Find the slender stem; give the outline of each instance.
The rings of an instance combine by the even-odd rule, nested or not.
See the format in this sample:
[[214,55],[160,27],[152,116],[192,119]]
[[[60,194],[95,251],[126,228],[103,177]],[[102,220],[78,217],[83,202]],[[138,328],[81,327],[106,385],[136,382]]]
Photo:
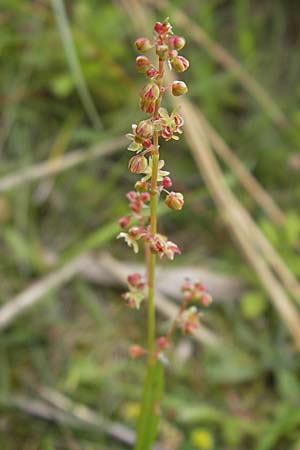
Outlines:
[[[156,258],[156,254],[151,253],[149,266],[148,267],[148,356],[148,364],[151,363],[155,347],[155,315],[154,292]],[[155,235],[157,231],[157,210],[158,194],[157,187],[159,156],[158,132],[155,129],[153,137],[152,164],[152,171],[150,195],[150,226],[151,234]],[[159,63],[159,74],[157,83],[160,89],[163,77],[163,65],[164,63],[160,58]],[[158,112],[161,101],[161,93],[155,105],[154,120],[158,118]]]
[[[136,444],[134,450],[149,450],[151,447],[157,432],[157,427],[159,419],[158,414],[154,411],[156,403],[160,401],[160,397],[162,388],[162,374],[160,364],[156,359],[155,350],[155,338],[156,330],[154,293],[156,258],[156,254],[150,252],[150,247],[146,245],[145,257],[147,268],[148,296],[148,352],[147,371],[144,384],[143,395],[141,405],[141,412],[138,425]],[[155,130],[153,136],[153,145],[151,149],[152,165],[152,171],[150,193],[150,234],[154,236],[157,232],[157,206],[159,193],[157,184],[158,180],[159,166],[159,152],[158,131]],[[159,59],[159,74],[157,80],[158,87],[161,88],[163,76],[163,69],[164,61]],[[160,106],[162,93],[161,92],[156,102],[153,117],[154,122],[159,116],[158,112]]]

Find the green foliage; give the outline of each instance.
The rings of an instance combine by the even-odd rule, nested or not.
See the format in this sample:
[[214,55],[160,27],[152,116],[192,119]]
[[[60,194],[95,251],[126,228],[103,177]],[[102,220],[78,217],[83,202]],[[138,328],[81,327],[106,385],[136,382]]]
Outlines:
[[[182,140],[168,161],[168,169],[181,175],[174,185],[185,193],[186,207],[176,219],[166,214],[161,219],[162,226],[185,250],[180,263],[205,265],[247,278],[251,288],[242,298],[224,305],[216,301],[204,319],[221,337],[223,346],[219,350],[191,347],[192,357],[187,363],[171,364],[167,372],[169,386],[163,406],[165,419],[182,434],[181,450],[196,450],[191,438],[193,430],[204,429],[213,435],[214,450],[299,450],[299,436],[300,360],[290,347],[283,327],[264,293],[230,239],[185,144]],[[127,17],[117,3],[94,0],[65,1],[74,42],[84,79],[106,131],[95,131],[82,105],[73,75],[69,68],[50,2],[8,0],[1,3],[0,49],[1,123],[0,135],[1,177],[15,170],[128,132],[128,123],[139,118],[135,92],[142,79],[135,74],[131,41],[135,34]],[[237,0],[233,2],[180,0],[174,2],[238,59],[272,96],[287,114],[291,124],[284,129],[274,126],[263,110],[229,73],[225,71],[189,38],[186,46],[192,69],[187,75],[191,96],[246,165],[288,214],[283,227],[273,225],[240,188],[235,177],[224,167],[226,178],[296,276],[300,277],[299,156],[300,125],[299,94],[299,6],[297,2]],[[44,450],[80,448],[84,450],[123,449],[122,445],[105,437],[103,432],[93,433],[44,422],[20,412],[6,403],[16,394],[37,398],[36,386],[49,385],[115,420],[126,420],[120,415],[125,401],[138,402],[143,367],[128,361],[127,347],[140,339],[140,317],[124,309],[117,290],[94,286],[78,277],[18,319],[5,332],[1,331],[0,350],[1,450]],[[0,263],[1,305],[59,264],[85,251],[105,248],[121,259],[128,254],[115,239],[118,218],[126,209],[124,187],[129,186],[131,178],[124,171],[128,154],[122,148],[117,154],[94,160],[60,174],[0,194],[1,259]],[[161,153],[171,151],[167,144]],[[172,7],[166,13],[172,18]]]

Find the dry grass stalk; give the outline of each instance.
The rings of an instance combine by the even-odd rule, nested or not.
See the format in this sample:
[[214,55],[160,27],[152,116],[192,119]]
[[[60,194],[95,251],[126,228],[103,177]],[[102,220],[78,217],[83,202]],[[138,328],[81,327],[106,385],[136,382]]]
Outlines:
[[44,162],[35,164],[29,167],[20,169],[13,173],[3,177],[0,181],[0,192],[4,192],[14,188],[22,184],[38,180],[45,177],[59,173],[66,170],[70,169],[91,159],[111,154],[120,148],[126,145],[127,141],[124,137],[111,139],[87,149],[79,149],[71,152],[62,157],[57,158]]
[[276,224],[281,225],[285,220],[285,215],[277,205],[269,194],[248,170],[242,162],[230,148],[224,140],[212,126],[201,112],[197,109],[197,114],[202,123],[202,125],[205,129],[208,138],[217,155],[222,158],[236,176],[245,189],[262,208]]
[[[298,311],[290,301],[281,285],[277,280],[260,254],[256,249],[257,245],[262,250],[261,244],[263,235],[251,218],[245,210],[236,199],[224,181],[222,174],[211,151],[204,131],[198,119],[196,111],[188,101],[181,102],[183,114],[189,116],[189,120],[186,126],[186,137],[196,162],[209,189],[224,219],[228,225],[231,232],[236,239],[240,248],[246,256],[261,282],[270,296],[270,298],[293,338],[295,345],[299,346],[300,328],[300,319]],[[271,244],[268,244],[268,249],[270,250]],[[264,237],[264,243],[268,242]]]

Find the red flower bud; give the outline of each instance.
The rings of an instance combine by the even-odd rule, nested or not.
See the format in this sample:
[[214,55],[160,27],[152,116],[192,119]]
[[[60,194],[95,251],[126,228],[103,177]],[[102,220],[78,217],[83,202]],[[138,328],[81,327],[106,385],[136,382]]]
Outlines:
[[155,108],[155,104],[160,94],[160,90],[158,86],[154,81],[151,81],[145,85],[142,90],[140,94],[140,107],[144,112],[149,113],[153,113]]
[[136,57],[136,67],[138,72],[143,73],[148,72],[146,71],[150,68],[151,64],[150,60],[145,56],[143,55]]
[[182,194],[180,193],[172,192],[168,194],[165,200],[165,204],[170,208],[176,210],[181,210],[184,204],[184,198]]
[[149,119],[147,119],[140,122],[139,122],[135,131],[136,135],[140,138],[145,139],[151,138],[153,134],[153,124],[151,120]]
[[162,350],[166,348],[170,345],[166,337],[164,336],[162,336],[158,338],[156,342],[157,346],[160,350]]
[[145,285],[145,284],[142,280],[142,275],[138,273],[132,273],[134,274],[130,274],[127,278],[127,281],[130,286],[136,289],[144,289]]
[[165,34],[171,31],[172,28],[170,24],[167,19],[162,23],[160,22],[156,22],[154,26],[154,30],[159,34]]
[[134,156],[129,160],[128,167],[129,170],[134,173],[144,173],[144,172],[148,166],[148,162],[146,158],[144,156],[136,155],[138,156]]
[[121,228],[127,228],[131,220],[131,217],[127,215],[125,215],[120,218],[118,222]]
[[137,358],[143,355],[146,351],[140,345],[134,344],[136,345],[132,345],[128,350],[129,354],[132,358]]
[[149,38],[143,37],[139,37],[135,42],[136,47],[138,51],[142,52],[146,52],[150,50],[153,46],[153,44]]
[[161,183],[162,187],[167,188],[171,187],[173,183],[172,182],[171,178],[169,177],[164,177]]
[[153,66],[152,66],[146,71],[146,75],[150,78],[152,78],[158,74],[158,70]]
[[203,306],[209,306],[212,302],[212,296],[210,294],[206,293],[205,293],[201,296],[200,301]]
[[140,195],[140,199],[142,202],[146,202],[150,201],[150,194],[147,192],[142,192]]
[[183,72],[188,69],[189,65],[189,62],[185,57],[181,56],[176,56],[171,59],[171,64],[174,70],[175,70],[178,72]]
[[172,84],[172,94],[175,96],[180,96],[185,94],[188,92],[188,88],[186,84],[182,81],[174,81]]
[[175,35],[171,35],[169,39],[169,45],[171,49],[180,50],[185,46],[186,42],[185,38],[180,36]]

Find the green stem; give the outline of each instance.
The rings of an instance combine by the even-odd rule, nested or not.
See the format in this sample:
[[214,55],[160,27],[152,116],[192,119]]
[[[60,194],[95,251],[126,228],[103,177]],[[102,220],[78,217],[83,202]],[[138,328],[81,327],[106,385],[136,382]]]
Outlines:
[[[147,371],[145,379],[141,404],[141,410],[138,425],[137,438],[134,450],[150,450],[156,437],[159,418],[159,412],[158,412],[163,382],[163,377],[161,364],[155,357],[155,334],[156,328],[154,295],[155,277],[156,257],[156,253],[150,253],[150,258],[146,255],[148,278],[148,350]],[[153,148],[151,153],[152,159],[152,170],[150,194],[150,229],[151,235],[157,234],[157,213],[158,193],[157,184],[159,168],[159,152],[158,133],[155,129],[153,137]],[[163,77],[163,61],[159,59],[159,76],[157,83],[160,89]],[[161,101],[161,94],[155,104],[154,120],[158,118],[158,112]],[[145,250],[149,252],[149,246]]]

